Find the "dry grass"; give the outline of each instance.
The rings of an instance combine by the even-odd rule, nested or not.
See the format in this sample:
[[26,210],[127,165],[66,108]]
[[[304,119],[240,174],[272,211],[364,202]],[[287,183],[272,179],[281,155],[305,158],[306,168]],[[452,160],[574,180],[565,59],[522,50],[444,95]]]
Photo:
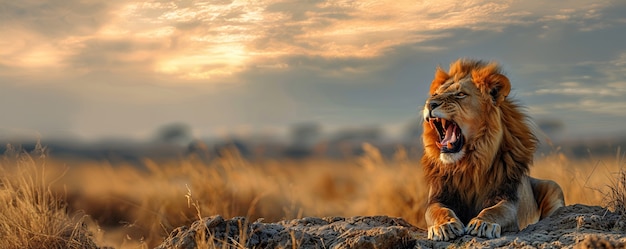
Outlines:
[[531,175],[535,177],[554,180],[561,186],[564,191],[566,205],[578,203],[579,204],[606,206],[609,197],[609,193],[615,184],[616,174],[623,171],[625,164],[625,160],[619,160],[621,153],[618,149],[617,158],[597,158],[591,155],[583,159],[571,159],[558,152],[551,155],[540,157],[531,168]]
[[191,157],[158,164],[149,160],[144,161],[148,171],[139,170],[129,165],[110,165],[99,163],[72,168],[63,179],[63,189],[67,190],[69,203],[73,210],[83,210],[93,218],[98,241],[102,245],[121,247],[143,246],[152,247],[159,244],[172,229],[182,225],[187,225],[201,217],[219,214],[225,217],[245,216],[252,220],[262,219],[269,222],[308,216],[329,216],[382,215],[400,216],[417,225],[424,225],[421,216],[426,193],[421,177],[421,169],[407,159],[403,150],[399,150],[394,160],[384,160],[374,147],[369,146],[367,155],[352,161],[337,161],[321,159],[312,159],[301,161],[283,161],[267,160],[252,163],[243,159],[236,151],[227,151],[223,157],[206,162]]
[[619,214],[621,215],[622,221],[626,220],[626,169],[622,166],[626,166],[626,153],[622,155],[618,151],[616,160],[620,166],[619,172],[615,173],[617,177],[610,178],[610,183],[605,198],[605,202],[608,207]]
[[42,248],[96,248],[87,229],[83,224],[81,218],[72,218],[68,216],[64,205],[58,195],[50,190],[48,177],[45,170],[44,149],[40,147],[35,155],[26,154],[10,150],[6,153],[0,162],[0,239],[0,248],[29,248],[33,249]]
[[[50,182],[42,186],[40,170],[21,173],[32,178],[17,185],[5,184],[2,198],[12,198],[27,185],[35,192],[46,193],[48,199],[43,202],[32,198],[26,201],[37,206],[48,202],[54,211],[40,213],[36,207],[10,211],[19,213],[3,215],[1,222],[5,224],[17,223],[44,224],[43,220],[64,221],[39,227],[38,233],[59,236],[72,233],[62,231],[80,231],[76,224],[81,224],[66,217],[64,206],[52,197],[65,195],[71,211],[83,211],[89,215],[90,228],[98,245],[119,248],[151,248],[157,245],[176,227],[189,224],[201,217],[219,214],[226,218],[245,215],[249,220],[263,219],[268,222],[310,216],[337,216],[382,215],[402,217],[414,225],[424,228],[423,214],[427,191],[418,161],[407,158],[405,149],[399,148],[392,158],[383,158],[376,147],[364,145],[364,156],[340,161],[316,158],[297,161],[283,160],[246,161],[235,151],[227,151],[222,157],[204,161],[192,156],[167,162],[156,162],[145,160],[146,169],[139,169],[132,165],[111,165],[105,162],[58,162],[50,158],[45,160],[46,170],[69,169],[49,190]],[[593,205],[608,205],[617,210],[624,209],[626,175],[622,172],[617,179],[617,184],[607,185],[608,179],[616,179],[614,173],[619,172],[623,165],[623,160],[593,158],[574,161],[557,153],[537,159],[530,175],[557,181],[564,189],[567,204],[578,203]],[[19,225],[15,225],[9,230],[3,230],[2,236],[24,237],[13,232]],[[43,159],[32,159],[25,165],[41,165]],[[607,194],[612,191],[618,195],[608,196],[612,200],[622,200],[614,203],[606,202]],[[3,172],[3,182],[15,179]],[[42,215],[34,221],[26,221],[28,216]],[[83,235],[72,235],[68,241]]]

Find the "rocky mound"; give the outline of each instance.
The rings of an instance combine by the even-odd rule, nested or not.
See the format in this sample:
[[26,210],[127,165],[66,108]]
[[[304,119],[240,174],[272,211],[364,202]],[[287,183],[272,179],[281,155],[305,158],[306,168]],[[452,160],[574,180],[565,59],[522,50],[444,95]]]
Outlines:
[[427,240],[425,231],[413,226],[402,219],[383,216],[360,216],[348,218],[334,217],[319,218],[311,217],[273,223],[264,223],[260,221],[251,222],[242,217],[225,219],[218,215],[194,222],[190,227],[183,226],[176,229],[169,236],[157,249],[174,248],[188,249],[207,246],[211,248],[345,248],[447,248],[451,246],[466,248],[520,248],[524,247],[533,248],[626,248],[626,221],[620,215],[599,207],[580,205],[572,205],[560,209],[552,216],[528,227],[521,232],[504,234],[501,238],[489,240],[467,235],[450,242],[435,242]]

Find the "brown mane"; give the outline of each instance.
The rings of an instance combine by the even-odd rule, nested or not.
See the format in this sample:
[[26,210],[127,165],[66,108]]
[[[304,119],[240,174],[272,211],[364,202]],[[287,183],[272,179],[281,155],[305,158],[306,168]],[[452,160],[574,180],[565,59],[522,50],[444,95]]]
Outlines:
[[[533,154],[536,148],[537,140],[527,124],[527,116],[520,111],[520,107],[507,96],[510,90],[510,85],[497,63],[489,63],[482,61],[461,59],[451,64],[448,74],[440,68],[437,68],[430,90],[431,95],[443,84],[451,80],[457,81],[469,76],[482,94],[482,115],[476,118],[480,124],[474,139],[466,141],[466,155],[454,165],[444,165],[439,159],[439,149],[435,144],[438,138],[437,132],[426,122],[424,122],[424,154],[421,161],[427,181],[431,187],[431,196],[445,196],[454,189],[461,189],[459,196],[445,198],[460,198],[460,202],[471,204],[473,210],[469,210],[467,215],[460,214],[462,220],[473,217],[479,211],[492,202],[501,199],[507,199],[516,200],[517,187],[523,177],[528,174],[529,166],[532,162]],[[487,197],[485,193],[491,193]],[[501,141],[499,136],[501,131]]]

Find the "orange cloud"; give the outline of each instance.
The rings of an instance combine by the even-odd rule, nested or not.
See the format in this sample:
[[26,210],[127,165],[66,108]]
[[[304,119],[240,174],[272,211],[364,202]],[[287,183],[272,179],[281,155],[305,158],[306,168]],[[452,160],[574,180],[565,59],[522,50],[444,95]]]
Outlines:
[[[102,10],[92,10],[99,15],[93,25],[74,24],[56,20],[56,13],[41,18],[55,20],[54,24],[71,26],[53,36],[42,35],[44,27],[34,28],[26,24],[23,29],[0,26],[4,38],[0,42],[0,64],[21,69],[60,67],[69,70],[137,71],[141,73],[157,73],[190,80],[203,79],[222,79],[233,77],[251,67],[272,70],[284,70],[291,66],[281,58],[289,56],[303,56],[329,58],[371,58],[380,56],[394,47],[423,42],[442,36],[433,32],[449,29],[476,29],[501,30],[508,25],[526,22],[539,11],[543,20],[568,21],[573,16],[592,13],[584,3],[576,3],[564,10],[556,7],[547,11],[539,5],[520,6],[511,1],[500,2],[443,0],[439,1],[327,1],[320,3],[293,3],[278,0],[236,1],[179,3],[151,1],[103,5]],[[86,16],[76,9],[70,19],[87,22]],[[77,3],[78,7],[90,10],[99,7],[81,5]],[[424,46],[424,50],[441,49],[433,46]],[[594,9],[601,8],[602,3],[593,5]],[[351,74],[355,70],[345,70]]]

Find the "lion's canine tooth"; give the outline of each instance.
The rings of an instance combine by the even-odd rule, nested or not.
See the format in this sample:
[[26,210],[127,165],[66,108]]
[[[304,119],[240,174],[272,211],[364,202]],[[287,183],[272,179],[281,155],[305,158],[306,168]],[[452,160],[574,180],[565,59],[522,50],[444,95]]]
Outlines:
[[446,127],[446,122],[447,120],[442,118],[441,120],[442,126],[445,130]]

